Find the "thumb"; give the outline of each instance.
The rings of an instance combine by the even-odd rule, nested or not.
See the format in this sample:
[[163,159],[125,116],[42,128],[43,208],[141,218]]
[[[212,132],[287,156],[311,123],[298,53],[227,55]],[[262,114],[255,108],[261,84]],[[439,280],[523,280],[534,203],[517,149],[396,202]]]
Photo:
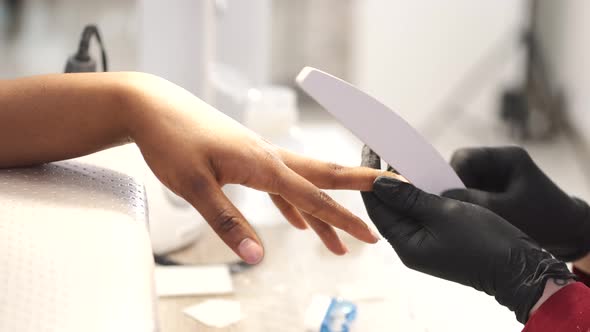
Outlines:
[[439,196],[427,193],[417,188],[413,185],[390,177],[381,176],[376,179],[373,185],[373,189],[376,196],[394,211],[416,219],[421,219],[430,215],[432,210],[441,208],[443,201]]
[[411,219],[404,216],[391,209],[380,199],[372,192],[361,192],[362,197],[368,214],[382,236],[389,241],[392,246],[398,250],[403,243],[402,239],[407,238],[409,234],[415,234],[422,226]]

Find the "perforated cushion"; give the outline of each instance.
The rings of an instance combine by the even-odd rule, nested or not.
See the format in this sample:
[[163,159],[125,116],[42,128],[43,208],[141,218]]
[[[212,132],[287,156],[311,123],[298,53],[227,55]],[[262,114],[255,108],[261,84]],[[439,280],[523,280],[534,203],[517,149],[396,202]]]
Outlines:
[[156,327],[153,279],[153,261],[147,229],[147,207],[143,187],[130,177],[107,169],[70,162],[60,162],[33,168],[0,170],[0,331],[155,331]]

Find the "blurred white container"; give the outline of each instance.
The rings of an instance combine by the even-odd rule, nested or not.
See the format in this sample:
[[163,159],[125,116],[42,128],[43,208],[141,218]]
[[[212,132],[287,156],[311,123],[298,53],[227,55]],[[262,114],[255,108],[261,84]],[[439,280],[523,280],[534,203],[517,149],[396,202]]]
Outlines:
[[250,129],[256,132],[273,143],[282,147],[301,152],[304,147],[298,138],[299,132],[297,125],[299,118],[296,93],[293,89],[283,86],[268,86],[249,90],[243,118],[243,124]]
[[[139,0],[138,13],[141,25],[139,40],[139,60],[141,70],[161,76],[183,87],[237,120],[241,121],[248,87],[264,84],[269,76],[270,20],[271,5],[270,0],[184,0],[162,1]],[[146,184],[150,206],[150,224],[153,247],[156,253],[166,253],[190,244],[196,240],[205,225],[202,217],[188,203],[159,184],[156,177],[148,173]]]

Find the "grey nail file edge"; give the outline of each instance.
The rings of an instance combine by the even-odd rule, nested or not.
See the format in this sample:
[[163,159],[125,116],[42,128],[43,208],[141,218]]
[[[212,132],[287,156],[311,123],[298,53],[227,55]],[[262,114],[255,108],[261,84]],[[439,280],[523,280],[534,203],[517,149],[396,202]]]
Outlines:
[[312,98],[341,122],[346,127],[390,165],[416,186],[429,193],[440,194],[446,190],[465,187],[461,180],[450,166],[431,144],[430,144],[412,127],[402,118],[393,111],[374,98],[350,84],[336,77],[311,67],[305,67],[296,78],[296,83]]

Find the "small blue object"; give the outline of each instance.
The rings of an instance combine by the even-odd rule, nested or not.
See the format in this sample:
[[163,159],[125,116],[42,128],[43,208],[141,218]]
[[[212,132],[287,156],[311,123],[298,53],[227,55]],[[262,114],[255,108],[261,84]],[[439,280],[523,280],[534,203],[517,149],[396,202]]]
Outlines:
[[320,332],[350,332],[352,322],[356,319],[357,313],[357,307],[354,303],[338,298],[332,298],[329,306],[321,326]]

